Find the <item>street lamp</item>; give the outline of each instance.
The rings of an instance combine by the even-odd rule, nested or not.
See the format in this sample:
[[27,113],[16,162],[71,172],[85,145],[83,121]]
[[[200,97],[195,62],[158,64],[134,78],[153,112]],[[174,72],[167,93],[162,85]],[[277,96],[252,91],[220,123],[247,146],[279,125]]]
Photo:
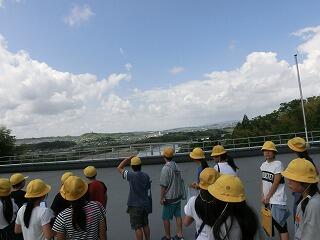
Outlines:
[[299,88],[301,101],[302,112],[303,116],[304,125],[306,141],[307,146],[309,146],[308,137],[307,127],[305,113],[304,106],[303,95],[301,85],[299,70],[297,58],[297,54],[294,55],[294,56],[296,64],[297,75]]

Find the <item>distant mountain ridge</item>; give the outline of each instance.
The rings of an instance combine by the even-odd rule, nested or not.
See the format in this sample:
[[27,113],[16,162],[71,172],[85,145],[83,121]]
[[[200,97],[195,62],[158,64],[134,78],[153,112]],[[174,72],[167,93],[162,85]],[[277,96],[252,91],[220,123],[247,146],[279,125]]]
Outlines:
[[123,141],[132,139],[135,140],[152,137],[158,135],[170,133],[183,132],[206,131],[204,130],[213,129],[234,128],[239,121],[232,120],[230,121],[226,121],[212,124],[197,126],[176,128],[172,129],[157,131],[138,131],[134,132],[114,133],[85,133],[79,136],[62,136],[50,137],[32,138],[16,139],[16,145],[29,144],[35,144],[43,142],[66,141],[72,141],[76,142],[83,141],[88,138],[97,138],[101,139],[102,138],[111,139],[124,140]]

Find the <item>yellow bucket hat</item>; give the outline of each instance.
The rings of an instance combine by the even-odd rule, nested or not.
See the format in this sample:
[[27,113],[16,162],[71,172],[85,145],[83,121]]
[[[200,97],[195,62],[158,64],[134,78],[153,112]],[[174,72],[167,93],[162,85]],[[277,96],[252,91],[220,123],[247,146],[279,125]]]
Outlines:
[[291,139],[290,139],[287,144],[288,144],[289,148],[296,152],[302,152],[306,151],[307,147],[306,149],[306,143],[304,139],[300,137],[296,137]]
[[60,193],[63,198],[69,201],[74,201],[80,198],[86,193],[88,189],[88,185],[84,180],[79,177],[75,176],[71,176],[69,177],[68,177],[62,186],[60,190]]
[[136,156],[132,158],[130,164],[132,166],[141,165],[142,163],[140,158]]
[[93,166],[87,166],[83,171],[85,176],[90,178],[95,176],[97,175],[97,171],[95,167]]
[[200,173],[199,180],[200,178],[199,186],[201,189],[208,190],[209,185],[213,184],[220,176],[219,172],[217,171],[213,168],[206,168]]
[[11,185],[16,185],[20,183],[24,180],[28,178],[28,176],[24,176],[24,175],[20,173],[16,173],[14,174],[10,177],[10,181]]
[[316,170],[313,164],[309,161],[303,158],[298,158],[291,161],[285,170],[281,173],[285,178],[293,180],[298,182],[309,183],[315,183],[319,182],[319,178],[317,174]]
[[36,198],[41,197],[47,194],[51,190],[51,186],[46,184],[43,180],[39,179],[35,179],[31,181],[30,181],[28,185],[27,186],[26,191],[25,198]]
[[70,178],[68,177],[73,176],[73,173],[71,172],[65,172],[61,177],[61,184],[63,184],[67,178]]
[[246,199],[244,191],[244,187],[241,181],[238,177],[231,175],[224,174],[219,177],[214,184],[210,185],[208,188],[209,193],[217,199],[226,202],[241,202],[245,200]]
[[1,178],[0,179],[0,197],[5,197],[10,195],[11,191],[11,185],[9,179]]
[[261,149],[262,151],[266,150],[271,151],[278,152],[276,148],[276,145],[271,141],[266,141],[263,145]]
[[174,149],[171,147],[165,147],[163,151],[163,156],[167,158],[172,158],[174,154]]
[[211,156],[215,157],[223,154],[227,152],[226,151],[222,145],[217,145],[213,147]]
[[194,148],[192,152],[190,152],[189,156],[193,159],[198,160],[205,159],[205,155],[203,150],[199,147],[195,148]]

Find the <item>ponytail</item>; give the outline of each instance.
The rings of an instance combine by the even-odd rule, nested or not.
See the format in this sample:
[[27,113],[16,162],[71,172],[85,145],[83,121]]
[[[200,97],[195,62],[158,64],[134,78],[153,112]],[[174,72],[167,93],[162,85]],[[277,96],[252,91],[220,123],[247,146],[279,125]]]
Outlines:
[[307,151],[302,151],[304,152],[296,152],[299,158],[303,158],[309,161],[315,166],[315,165],[312,158],[310,157]]
[[85,206],[87,201],[85,196],[84,196],[79,199],[71,202],[72,210],[72,224],[74,228],[74,229],[79,230],[86,231],[86,213],[84,210],[84,206]]
[[8,224],[10,224],[12,222],[13,212],[13,206],[12,201],[10,197],[11,196],[0,197],[3,207],[3,213],[4,217]]
[[32,212],[34,207],[35,201],[39,199],[37,198],[32,198],[28,200],[25,210],[23,219],[24,221],[24,225],[25,223],[26,228],[29,228],[30,221]]
[[237,169],[239,169],[237,165],[235,163],[233,158],[226,153],[221,155],[221,159],[222,161],[226,161],[231,168],[232,168],[236,173]]

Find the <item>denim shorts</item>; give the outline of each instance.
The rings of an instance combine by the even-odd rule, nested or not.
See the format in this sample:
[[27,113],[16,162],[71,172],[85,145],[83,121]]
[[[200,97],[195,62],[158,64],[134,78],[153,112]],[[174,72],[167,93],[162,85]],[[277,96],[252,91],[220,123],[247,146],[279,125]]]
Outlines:
[[181,201],[179,201],[177,202],[163,205],[162,218],[164,220],[172,220],[174,215],[176,217],[181,217]]
[[132,229],[135,230],[136,230],[148,225],[148,214],[145,208],[133,207],[128,207],[127,212],[129,214],[130,218],[130,224]]

